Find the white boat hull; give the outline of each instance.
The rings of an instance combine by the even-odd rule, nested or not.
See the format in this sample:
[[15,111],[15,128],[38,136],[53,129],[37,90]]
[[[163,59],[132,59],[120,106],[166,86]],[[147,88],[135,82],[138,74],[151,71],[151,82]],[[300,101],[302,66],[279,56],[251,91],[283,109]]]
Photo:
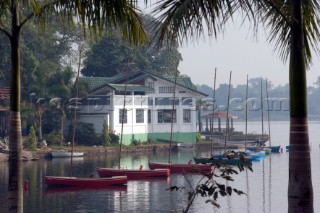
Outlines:
[[[72,153],[68,151],[52,151],[51,154],[53,158],[58,158],[71,157]],[[73,157],[83,157],[84,153],[82,152],[73,152]]]

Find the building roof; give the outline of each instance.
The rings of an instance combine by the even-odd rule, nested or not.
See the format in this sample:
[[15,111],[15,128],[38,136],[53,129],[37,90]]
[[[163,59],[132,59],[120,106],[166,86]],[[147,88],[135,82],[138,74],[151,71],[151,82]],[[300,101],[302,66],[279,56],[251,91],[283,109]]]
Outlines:
[[[144,71],[136,71],[134,72],[129,72],[127,77],[124,73],[120,73],[114,76],[110,77],[80,77],[79,80],[80,83],[84,83],[88,85],[90,92],[102,87],[103,86],[108,85],[117,90],[124,91],[124,87],[126,78],[129,86],[130,83],[130,90],[127,86],[127,91],[155,91],[150,88],[143,85],[133,83],[136,82],[149,76],[154,78],[156,77],[174,83],[176,78],[171,76],[167,77],[163,77],[153,73]],[[191,81],[190,77],[186,76],[179,76],[176,81],[177,85],[181,86],[194,92],[198,93],[202,95],[207,96],[207,95],[198,91]]]
[[126,85],[124,84],[107,84],[111,87],[117,91],[131,91],[148,92],[152,92],[155,90],[151,88],[143,85],[132,84],[128,84],[127,83],[127,88],[125,88]]
[[[200,117],[204,118],[212,118],[214,119],[227,118],[227,113],[225,112],[215,112],[208,114]],[[228,114],[228,118],[229,118],[233,119],[238,118],[238,117],[234,115]]]

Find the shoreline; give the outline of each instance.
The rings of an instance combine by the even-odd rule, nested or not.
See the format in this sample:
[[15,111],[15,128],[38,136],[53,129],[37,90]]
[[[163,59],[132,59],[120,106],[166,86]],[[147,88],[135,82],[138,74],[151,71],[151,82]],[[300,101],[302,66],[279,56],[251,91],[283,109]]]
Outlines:
[[[165,152],[169,151],[170,144],[151,144],[147,145],[129,146],[120,148],[123,154],[130,154],[148,152],[148,153]],[[74,147],[74,152],[84,152],[84,156],[107,155],[118,154],[120,149],[119,145],[114,147]],[[56,151],[60,149],[53,149],[49,147],[41,149],[34,151],[23,150],[23,156],[25,160],[30,160],[34,158],[50,158],[49,156],[51,151]],[[211,142],[202,142],[194,144],[196,149],[206,149],[211,148]],[[0,161],[8,161],[8,150],[7,153],[0,152]],[[216,143],[212,143],[213,147],[217,149],[224,148],[220,145]],[[179,151],[176,144],[173,144],[171,148],[173,152]],[[70,147],[65,147],[65,149],[70,150]],[[228,147],[236,149],[240,147]]]

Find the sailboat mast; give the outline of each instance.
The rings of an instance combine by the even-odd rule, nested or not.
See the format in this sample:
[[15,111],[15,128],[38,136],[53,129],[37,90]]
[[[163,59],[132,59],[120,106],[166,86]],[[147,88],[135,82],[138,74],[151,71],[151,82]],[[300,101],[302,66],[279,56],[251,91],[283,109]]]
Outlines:
[[227,138],[229,130],[229,105],[230,97],[231,83],[231,79],[232,71],[230,71],[229,84],[228,98],[227,103],[227,110],[226,121],[226,125],[225,140],[225,144],[224,151],[226,154]]
[[174,89],[173,100],[172,108],[171,117],[171,122],[170,137],[169,154],[168,163],[171,163],[171,156],[172,142],[173,126],[173,119],[175,107],[176,91],[176,84],[178,72],[176,69],[174,81],[174,86],[173,91]]
[[247,151],[247,129],[248,113],[248,108],[247,104],[248,98],[248,76],[247,74],[247,78],[246,91],[245,106],[245,151]]
[[121,120],[121,130],[120,139],[119,156],[119,160],[118,169],[122,168],[121,167],[121,153],[122,149],[123,133],[124,122],[125,114],[126,101],[127,85],[128,77],[128,73],[129,59],[128,62],[126,66],[125,80],[125,84],[124,95],[123,105]]
[[271,148],[271,136],[270,131],[271,133],[270,128],[270,115],[269,106],[268,91],[268,81],[266,78],[266,90],[267,106],[267,110],[268,126],[269,141],[269,145]]
[[217,68],[215,68],[214,81],[213,96],[212,112],[212,128],[211,132],[212,130],[211,141],[211,157],[213,153],[213,149],[214,133],[214,113],[215,107],[214,109],[215,104],[214,106],[215,101],[215,97],[216,83],[216,74]]
[[264,118],[263,109],[264,111],[263,102],[263,88],[262,90],[263,86],[262,87],[263,83],[262,76],[261,78],[261,115],[262,129],[262,133],[261,138],[262,136],[261,140],[263,138],[264,130]]
[[76,89],[75,94],[75,104],[73,120],[72,137],[72,142],[71,155],[70,168],[69,172],[69,176],[72,176],[72,172],[73,158],[74,146],[75,140],[76,124],[77,106],[78,99],[79,81],[80,69],[81,65],[82,49],[80,48],[79,52],[79,56],[78,67],[76,80],[75,85]]

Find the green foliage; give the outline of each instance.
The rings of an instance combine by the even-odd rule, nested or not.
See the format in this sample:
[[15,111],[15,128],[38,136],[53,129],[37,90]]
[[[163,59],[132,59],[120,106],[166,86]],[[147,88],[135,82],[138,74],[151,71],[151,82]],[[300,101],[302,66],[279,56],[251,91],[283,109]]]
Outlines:
[[37,139],[35,130],[33,126],[31,126],[29,136],[27,139],[27,149],[32,150],[36,150],[37,148]]
[[[84,76],[105,77],[113,76],[122,71],[129,58],[131,63],[130,68],[134,70],[137,69],[147,71],[155,72],[159,75],[173,75],[177,70],[179,63],[182,59],[181,55],[178,50],[178,46],[174,45],[170,47],[167,45],[159,49],[154,41],[149,45],[141,45],[135,48],[131,48],[129,44],[122,41],[117,35],[113,34],[106,37],[102,37],[98,43],[93,44],[90,50],[86,54],[86,58],[84,61],[84,68],[80,71]],[[143,17],[146,25],[155,20],[148,16]],[[148,29],[149,37],[153,34],[152,30]]]
[[199,143],[203,142],[203,139],[201,137],[201,132],[197,132],[196,135],[196,142]]
[[101,145],[104,146],[111,146],[111,138],[109,133],[109,129],[108,125],[106,121],[104,121],[103,126],[102,135],[100,137]]
[[111,131],[110,130],[109,135],[111,140],[111,144],[114,145],[119,145],[120,138],[119,135],[115,134],[115,132]]
[[45,135],[44,137],[48,145],[61,145],[61,133],[60,133],[57,131],[54,131],[50,132],[51,133]]
[[143,143],[139,140],[135,139],[132,140],[132,145],[135,146],[141,145]]
[[[211,165],[214,167],[211,172],[203,174],[199,180],[194,186],[185,174],[184,176],[188,184],[188,187],[172,186],[166,190],[173,191],[182,192],[187,191],[186,203],[187,203],[186,207],[183,210],[183,212],[188,212],[194,201],[197,196],[206,197],[210,198],[205,201],[220,209],[221,205],[217,202],[219,197],[231,196],[232,194],[243,195],[247,195],[242,191],[238,189],[230,187],[229,184],[225,184],[225,182],[234,181],[232,175],[236,175],[238,174],[246,169],[253,171],[251,165],[252,164],[243,164],[237,165],[239,172],[230,165],[228,165],[222,161]],[[241,159],[245,158],[245,154],[241,152],[228,151],[225,155],[230,159],[239,157]],[[220,183],[219,179],[224,181],[224,183]]]
[[[80,145],[92,146],[95,145],[100,145],[99,142],[100,142],[98,137],[96,133],[95,132],[94,125],[91,123],[83,123],[81,122],[77,124],[76,129],[75,140],[75,144]],[[69,127],[69,131],[68,138],[67,136],[68,141],[72,142],[72,125],[70,125]]]

